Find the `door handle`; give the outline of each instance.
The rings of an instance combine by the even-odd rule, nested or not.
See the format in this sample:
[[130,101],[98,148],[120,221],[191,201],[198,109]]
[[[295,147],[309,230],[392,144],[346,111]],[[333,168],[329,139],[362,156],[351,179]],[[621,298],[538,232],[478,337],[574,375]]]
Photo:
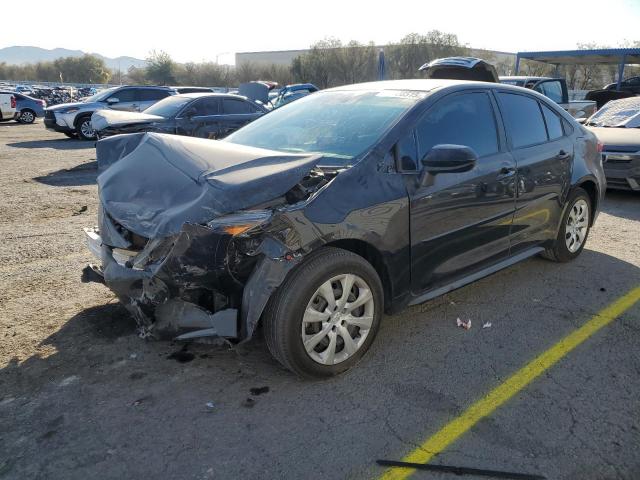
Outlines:
[[557,156],[558,159],[565,159],[569,158],[570,154],[564,151],[565,150],[560,150]]

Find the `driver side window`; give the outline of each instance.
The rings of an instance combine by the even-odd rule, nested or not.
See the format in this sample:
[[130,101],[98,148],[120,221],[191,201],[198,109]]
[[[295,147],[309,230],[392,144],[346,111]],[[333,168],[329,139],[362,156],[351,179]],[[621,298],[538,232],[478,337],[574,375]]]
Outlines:
[[467,146],[473,149],[479,157],[494,154],[499,151],[498,142],[498,134],[492,105],[487,93],[481,92],[474,92],[445,97],[430,108],[418,123],[416,130],[418,145],[418,159],[423,158],[435,145],[444,144],[451,144]]

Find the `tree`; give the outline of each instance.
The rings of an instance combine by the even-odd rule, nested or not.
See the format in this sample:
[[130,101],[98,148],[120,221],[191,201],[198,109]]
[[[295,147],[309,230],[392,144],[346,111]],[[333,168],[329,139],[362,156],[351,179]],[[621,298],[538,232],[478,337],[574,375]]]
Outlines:
[[145,74],[146,80],[158,85],[169,85],[177,83],[177,79],[178,67],[169,54],[163,51],[157,52],[154,49],[146,59],[147,65],[145,69]]
[[394,79],[409,78],[420,78],[419,68],[426,63],[438,58],[453,56],[459,56],[468,54],[468,48],[460,43],[456,35],[442,32],[437,30],[433,30],[424,35],[413,33],[405,36],[397,43],[388,44],[385,48],[385,58],[389,77]]

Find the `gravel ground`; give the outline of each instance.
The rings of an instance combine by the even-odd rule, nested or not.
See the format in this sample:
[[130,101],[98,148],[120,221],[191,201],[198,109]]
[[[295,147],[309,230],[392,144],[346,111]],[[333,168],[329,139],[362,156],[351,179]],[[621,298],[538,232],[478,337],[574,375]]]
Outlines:
[[[0,479],[173,478],[372,478],[381,473],[376,458],[398,459],[542,351],[585,322],[606,305],[640,283],[640,195],[610,191],[581,258],[564,266],[535,258],[428,303],[385,319],[376,343],[360,365],[338,378],[320,382],[300,381],[270,358],[261,337],[238,349],[193,345],[176,355],[183,345],[139,340],[133,321],[104,286],[79,282],[81,269],[92,260],[84,245],[82,227],[96,223],[95,151],[93,145],[46,131],[40,122],[29,126],[0,122],[0,475]],[[638,304],[559,363],[434,460],[446,464],[546,474],[549,479],[640,479],[640,387],[640,308]],[[456,317],[473,319],[469,332],[455,327]],[[416,474],[416,478],[449,478],[443,475]],[[258,395],[250,389],[265,386],[270,390]],[[492,328],[478,328],[489,320]]]

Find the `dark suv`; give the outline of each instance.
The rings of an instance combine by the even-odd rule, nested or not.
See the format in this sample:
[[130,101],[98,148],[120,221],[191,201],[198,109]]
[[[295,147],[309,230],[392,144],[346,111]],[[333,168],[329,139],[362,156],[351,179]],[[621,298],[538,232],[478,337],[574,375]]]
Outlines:
[[[635,77],[631,77],[623,80],[620,85],[620,91],[625,91],[630,92],[636,94],[640,94],[640,75]],[[604,89],[607,90],[617,90],[617,83],[613,83],[605,86]]]
[[183,339],[217,336],[239,341],[249,339],[261,321],[269,351],[285,366],[303,376],[332,376],[356,364],[374,340],[384,311],[391,313],[433,298],[537,254],[563,263],[580,255],[598,211],[606,186],[596,138],[554,102],[535,92],[500,84],[449,80],[402,80],[346,86],[318,92],[270,112],[221,141],[149,133],[114,136],[98,142],[99,229],[86,229],[89,246],[102,264],[84,273],[87,280],[97,271],[138,322],[141,335]]
[[94,140],[96,136],[91,124],[91,116],[96,110],[107,109],[141,112],[158,101],[172,95],[198,91],[211,92],[211,89],[200,87],[169,87],[147,86],[120,86],[104,90],[79,102],[60,104],[46,109],[44,122],[45,128],[63,133],[70,137],[79,137],[84,140]]

